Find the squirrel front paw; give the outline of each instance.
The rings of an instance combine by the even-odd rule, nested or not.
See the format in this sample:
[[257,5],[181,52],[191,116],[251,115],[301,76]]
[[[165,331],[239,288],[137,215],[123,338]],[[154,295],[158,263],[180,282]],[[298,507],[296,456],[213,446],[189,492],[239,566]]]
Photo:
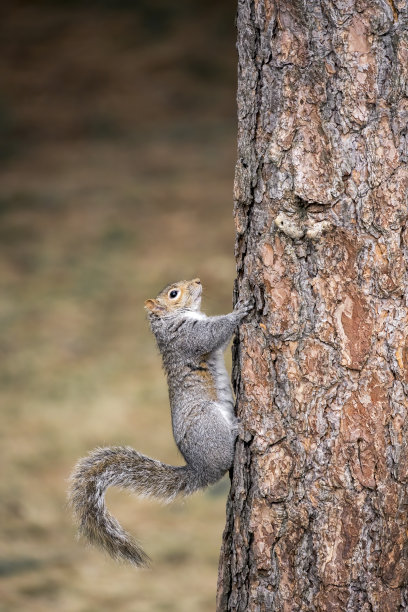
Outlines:
[[245,317],[254,308],[255,302],[254,298],[252,297],[247,300],[239,300],[236,304],[234,308],[234,313],[238,314],[242,317]]

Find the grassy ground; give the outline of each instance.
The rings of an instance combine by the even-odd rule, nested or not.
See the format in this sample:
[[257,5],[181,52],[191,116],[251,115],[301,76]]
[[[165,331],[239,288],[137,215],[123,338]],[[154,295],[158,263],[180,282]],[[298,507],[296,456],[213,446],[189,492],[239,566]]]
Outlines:
[[171,280],[201,276],[205,291],[204,307],[210,314],[229,310],[234,272],[231,193],[235,152],[235,109],[234,4],[179,2],[176,7],[159,0],[139,3],[136,11],[126,7],[126,3],[92,2],[84,10],[79,3],[14,3],[2,13],[0,37],[0,140],[0,381],[1,439],[0,525],[1,535],[0,570],[1,610],[122,611],[214,611],[217,565],[228,486],[226,481],[200,495],[166,507],[153,502],[137,500],[117,491],[108,493],[110,510],[140,539],[155,562],[151,571],[137,571],[114,563],[77,540],[66,502],[67,478],[76,459],[97,445],[127,444],[166,462],[181,462],[172,439],[166,387],[157,353],[143,313],[143,302]]

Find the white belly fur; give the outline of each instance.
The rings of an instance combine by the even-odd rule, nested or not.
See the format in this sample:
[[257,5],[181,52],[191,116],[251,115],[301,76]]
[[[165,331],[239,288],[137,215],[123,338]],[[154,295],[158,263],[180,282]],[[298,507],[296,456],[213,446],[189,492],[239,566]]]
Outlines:
[[[215,351],[209,355],[207,362],[214,377],[214,382],[218,399],[216,405],[223,417],[231,427],[236,427],[236,418],[234,412],[234,401],[229,376],[225,366],[224,358],[223,354],[226,347]],[[190,312],[184,315],[191,319],[202,320],[208,317],[200,311]]]
[[217,406],[225,420],[232,426],[234,426],[236,421],[234,413],[234,401],[229,376],[224,363],[223,350],[219,349],[210,355],[207,361],[210,368],[213,374],[218,401]]

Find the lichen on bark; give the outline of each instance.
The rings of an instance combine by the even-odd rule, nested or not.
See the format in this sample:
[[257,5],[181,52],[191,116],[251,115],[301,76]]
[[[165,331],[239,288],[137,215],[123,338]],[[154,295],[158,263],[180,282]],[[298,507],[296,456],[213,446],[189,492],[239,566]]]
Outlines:
[[235,207],[237,274],[236,294],[256,296],[255,312],[241,327],[234,351],[234,378],[240,427],[220,563],[217,612],[284,611],[396,612],[408,609],[408,414],[408,310],[407,295],[408,231],[407,227],[408,7],[404,0],[307,0],[238,0],[238,156],[234,191]]

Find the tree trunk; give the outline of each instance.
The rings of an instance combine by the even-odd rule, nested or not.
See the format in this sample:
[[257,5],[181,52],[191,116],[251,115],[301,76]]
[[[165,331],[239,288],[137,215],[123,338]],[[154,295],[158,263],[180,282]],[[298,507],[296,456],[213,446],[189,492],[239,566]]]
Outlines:
[[408,228],[407,222],[408,12],[405,0],[239,0],[238,21],[239,81],[238,91],[239,149],[235,185],[236,256],[238,269],[237,294],[256,297],[256,310],[241,327],[233,363],[240,427],[219,572],[218,612],[285,611],[408,611],[408,446],[408,316],[407,297]]

